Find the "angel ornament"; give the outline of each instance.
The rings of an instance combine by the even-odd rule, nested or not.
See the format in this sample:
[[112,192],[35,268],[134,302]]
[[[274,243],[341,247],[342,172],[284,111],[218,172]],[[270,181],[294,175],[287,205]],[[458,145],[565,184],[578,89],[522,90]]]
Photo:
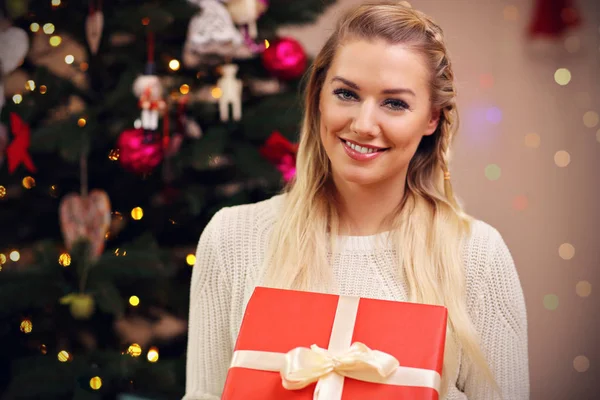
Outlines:
[[256,39],[257,35],[257,26],[256,22],[259,18],[267,10],[267,0],[229,0],[227,3],[227,8],[234,23],[238,25],[245,25],[247,28],[247,33],[250,38]]
[[139,99],[139,105],[141,109],[141,126],[144,130],[153,131],[158,130],[159,119],[160,115],[164,113],[166,109],[166,103],[163,99],[163,88],[159,78],[155,75],[142,75],[135,80],[133,89],[134,93]]
[[238,121],[241,119],[242,109],[241,111],[242,81],[235,78],[239,67],[235,64],[226,64],[222,66],[222,77],[218,80],[217,85],[221,90],[221,96],[219,99],[219,104],[220,118],[223,123],[230,119],[229,110],[229,106],[231,103],[232,111],[232,116],[233,120]]
[[[0,112],[5,102],[4,84],[3,83],[5,77],[18,68],[25,58],[29,50],[29,38],[27,33],[21,28],[11,26],[1,31],[0,32],[0,41],[3,45],[0,48]],[[0,21],[4,23],[5,21],[0,13]]]
[[187,38],[184,47],[184,64],[189,67],[197,65],[202,55],[213,54],[224,56],[233,54],[244,42],[243,37],[234,24],[226,7],[219,0],[197,0],[193,2],[201,7],[201,12],[192,17],[188,26]]

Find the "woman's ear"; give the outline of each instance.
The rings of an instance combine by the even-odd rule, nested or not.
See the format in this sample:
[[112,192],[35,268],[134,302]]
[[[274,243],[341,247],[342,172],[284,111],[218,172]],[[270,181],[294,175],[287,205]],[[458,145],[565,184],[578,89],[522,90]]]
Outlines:
[[440,110],[432,110],[431,113],[430,118],[427,125],[426,130],[424,134],[426,136],[433,134],[436,130],[439,124],[441,112]]

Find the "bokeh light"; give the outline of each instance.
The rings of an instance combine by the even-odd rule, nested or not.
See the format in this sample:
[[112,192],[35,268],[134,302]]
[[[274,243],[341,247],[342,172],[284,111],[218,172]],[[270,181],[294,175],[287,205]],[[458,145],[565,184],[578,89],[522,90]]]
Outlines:
[[36,186],[36,182],[34,178],[30,176],[27,176],[23,178],[22,182],[22,186],[27,189],[31,189]]
[[584,125],[589,128],[593,128],[597,126],[600,120],[599,114],[594,111],[588,111],[584,114],[583,119]]
[[73,359],[70,353],[65,350],[63,350],[58,353],[57,357],[60,362],[67,362]]
[[570,163],[571,159],[570,154],[566,151],[562,150],[557,152],[556,152],[554,157],[554,161],[557,166],[562,168],[568,166]]
[[15,262],[19,261],[20,257],[20,255],[19,251],[15,250],[14,250],[10,252],[9,257],[13,262]]
[[61,266],[66,267],[70,265],[71,263],[71,258],[70,254],[65,252],[60,255],[58,261]]
[[502,118],[502,111],[497,107],[490,107],[486,112],[486,118],[490,123],[497,124],[501,122]]
[[133,357],[137,357],[141,355],[142,351],[140,344],[134,343],[130,345],[127,351],[127,354],[131,355]]
[[143,209],[140,207],[136,207],[132,209],[131,214],[131,215],[134,220],[141,220],[143,216]]
[[27,319],[25,319],[21,322],[20,327],[21,332],[28,334],[31,333],[32,329],[32,324],[31,320]]
[[491,164],[485,167],[485,174],[486,178],[492,181],[498,180],[500,178],[501,174],[501,168],[496,164]]
[[58,197],[60,193],[58,188],[57,185],[51,185],[49,191],[48,191],[50,196],[54,198],[58,198]]
[[494,85],[494,79],[492,74],[487,73],[485,74],[480,75],[480,86],[487,89],[492,88]]
[[592,286],[590,282],[586,281],[581,281],[576,284],[576,292],[578,296],[583,297],[589,297],[591,294],[592,290]]
[[519,211],[521,211],[525,210],[528,206],[528,198],[524,195],[520,195],[516,197],[515,197],[513,201],[513,208]]
[[186,257],[186,263],[191,266],[195,265],[196,259],[195,255],[193,254],[188,254]]
[[109,153],[108,158],[112,161],[116,161],[119,159],[120,155],[120,150],[118,149],[112,149]]
[[102,381],[100,377],[99,376],[95,376],[90,379],[90,387],[94,390],[98,390],[100,389],[102,385]]
[[578,355],[573,361],[573,365],[574,369],[578,372],[587,372],[590,366],[590,362],[589,360],[586,356],[582,355]]
[[534,133],[530,133],[526,135],[524,141],[526,146],[530,148],[539,148],[541,143],[541,138],[538,134]]
[[172,59],[169,63],[169,68],[174,71],[176,71],[180,69],[180,62],[176,59]]
[[571,73],[568,69],[564,68],[560,68],[555,71],[554,78],[556,83],[562,86],[567,85],[571,80]]
[[557,296],[553,294],[549,294],[545,296],[544,297],[543,301],[544,307],[548,310],[553,311],[557,309],[559,304],[559,300]]
[[215,87],[211,89],[211,96],[216,99],[219,99],[222,95],[222,91],[219,87]]
[[130,306],[131,305],[135,307],[139,305],[140,301],[140,300],[138,296],[132,295],[129,299]]
[[573,258],[575,254],[575,249],[573,245],[569,243],[564,243],[559,246],[559,255],[562,259],[567,260],[569,260]]
[[43,32],[48,35],[53,34],[55,30],[55,26],[51,23],[47,23],[43,25]]
[[56,47],[60,45],[62,42],[62,38],[59,36],[52,36],[49,40],[49,42],[52,47]]
[[147,357],[148,361],[153,363],[158,361],[159,357],[158,349],[155,347],[151,347],[148,352],[147,355]]

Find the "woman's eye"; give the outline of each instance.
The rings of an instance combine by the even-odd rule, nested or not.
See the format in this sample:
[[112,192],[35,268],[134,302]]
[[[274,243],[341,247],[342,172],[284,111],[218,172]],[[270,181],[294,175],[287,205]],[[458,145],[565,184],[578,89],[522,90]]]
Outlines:
[[409,109],[409,108],[408,104],[401,100],[391,99],[387,100],[386,100],[384,104],[393,110],[405,110]]
[[352,91],[345,89],[335,89],[333,93],[340,99],[345,101],[352,100],[356,99],[357,97]]
[[[402,100],[394,99],[386,99],[383,104],[390,109],[396,111],[409,110],[409,105]],[[338,98],[343,101],[350,101],[357,100],[358,96],[354,92],[347,89],[340,88],[342,89],[337,89],[333,91],[334,95]]]

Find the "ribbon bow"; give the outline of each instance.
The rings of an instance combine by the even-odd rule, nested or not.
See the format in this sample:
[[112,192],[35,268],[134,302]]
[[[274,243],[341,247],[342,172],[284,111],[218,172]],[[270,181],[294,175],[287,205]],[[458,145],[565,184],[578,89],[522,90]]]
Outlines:
[[371,349],[362,343],[356,341],[348,350],[339,355],[334,355],[329,351],[312,344],[310,348],[299,347],[292,350],[286,354],[284,366],[281,370],[282,382],[284,388],[291,390],[301,389],[321,379],[334,372],[342,376],[365,381],[379,381],[388,377],[397,369],[399,363],[396,358],[386,353]]
[[295,176],[296,170],[296,156],[298,149],[298,144],[293,144],[279,132],[274,131],[269,137],[259,150],[262,157],[263,157],[275,166],[282,173],[283,177],[286,182],[290,181]]
[[345,378],[378,384],[432,388],[439,393],[441,382],[441,375],[435,370],[417,368],[400,365],[398,360],[388,353],[371,349],[359,341],[352,344],[353,332],[360,299],[352,296],[340,296],[331,332],[328,350],[313,344],[310,348],[298,347],[285,353],[242,349],[234,351],[230,368],[244,368],[264,371],[277,372],[281,375],[282,385],[286,390],[300,390],[317,381],[312,400],[341,400]]
[[11,112],[10,115],[10,123],[14,138],[7,149],[9,173],[13,173],[22,162],[30,172],[36,172],[36,168],[28,152],[28,150],[30,143],[30,127],[22,120],[18,114]]

